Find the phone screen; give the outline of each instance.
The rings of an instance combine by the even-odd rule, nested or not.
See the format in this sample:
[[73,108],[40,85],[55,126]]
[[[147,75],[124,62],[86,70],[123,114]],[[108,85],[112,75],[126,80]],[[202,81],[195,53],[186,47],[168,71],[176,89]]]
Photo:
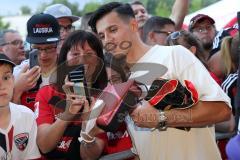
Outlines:
[[70,72],[69,71],[68,78],[70,82],[74,82],[74,88],[73,86],[74,93],[79,94],[77,95],[85,96],[89,102],[90,104],[90,96],[89,91],[87,87],[87,85],[84,74],[84,65],[80,65],[75,68],[77,69],[75,69]]
[[77,69],[72,70],[74,71],[69,72],[68,77],[69,81],[76,83],[83,83],[84,81],[84,66],[82,65],[79,66],[75,68]]

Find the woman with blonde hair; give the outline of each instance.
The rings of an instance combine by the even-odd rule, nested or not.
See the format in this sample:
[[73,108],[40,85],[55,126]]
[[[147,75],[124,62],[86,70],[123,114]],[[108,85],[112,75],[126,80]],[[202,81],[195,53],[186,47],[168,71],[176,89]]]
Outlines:
[[234,37],[228,36],[224,38],[221,45],[221,49],[215,54],[213,55],[209,61],[209,69],[216,74],[219,78],[224,80],[230,73],[233,73],[237,71],[238,65],[239,54],[238,56],[239,48],[238,50],[239,37],[237,33]]
[[[237,71],[239,63],[239,36],[237,33],[234,37],[230,37],[230,36],[224,38],[222,42],[220,51],[219,51],[214,55],[213,55],[209,61],[209,69],[214,73],[221,79],[223,80],[221,86],[231,99],[232,106],[234,106],[234,99],[236,92],[237,78],[238,76]],[[234,112],[234,107],[233,109],[233,114]]]

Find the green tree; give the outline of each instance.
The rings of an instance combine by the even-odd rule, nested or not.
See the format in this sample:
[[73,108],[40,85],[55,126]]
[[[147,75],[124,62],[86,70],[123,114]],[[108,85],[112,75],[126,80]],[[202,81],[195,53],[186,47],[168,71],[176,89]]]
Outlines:
[[27,15],[31,14],[31,9],[27,6],[23,6],[19,9],[21,10],[21,14],[23,15]]
[[220,0],[207,0],[209,1],[203,0],[191,0],[190,6],[189,9],[189,13],[191,13],[201,9],[210,5],[217,2],[218,1]]
[[146,5],[145,6],[149,14],[155,15],[156,14],[155,9],[156,11],[156,6],[160,3],[162,3],[160,1],[156,0],[148,0]]
[[[131,2],[131,0],[118,0],[118,2],[127,3]],[[113,2],[113,0],[104,0],[103,3],[104,5],[106,3]]]
[[[169,17],[170,13],[171,15],[171,11],[174,1],[176,0],[169,0],[165,1],[161,0],[162,1],[155,2],[155,5],[151,5],[152,7],[152,14],[150,10],[150,13],[153,15],[161,16],[165,17]],[[148,1],[148,3],[152,3],[149,0]]]
[[189,13],[195,12],[196,11],[202,8],[203,8],[203,0],[192,0],[189,7]]
[[4,29],[8,29],[10,25],[9,23],[5,23],[2,21],[2,17],[0,17],[0,30]]
[[84,14],[95,11],[98,7],[99,9],[99,6],[102,4],[98,2],[90,2],[86,4],[85,5],[82,11],[82,14]]
[[81,16],[82,14],[80,10],[78,9],[79,7],[77,2],[73,3],[72,3],[67,0],[52,0],[52,2],[50,3],[43,3],[38,7],[37,12],[38,13],[40,13],[44,11],[46,7],[53,4],[57,4],[58,3],[63,4],[70,8],[73,14],[74,15]]
[[202,2],[204,7],[212,4],[217,2],[218,1],[220,0],[206,0],[208,1],[205,0]]
[[[150,14],[155,15],[168,17],[171,13],[172,7],[175,1],[176,0],[147,0],[147,9]],[[209,1],[203,0],[190,0],[189,9],[189,13],[191,13],[203,8],[216,2],[220,0],[207,0]]]

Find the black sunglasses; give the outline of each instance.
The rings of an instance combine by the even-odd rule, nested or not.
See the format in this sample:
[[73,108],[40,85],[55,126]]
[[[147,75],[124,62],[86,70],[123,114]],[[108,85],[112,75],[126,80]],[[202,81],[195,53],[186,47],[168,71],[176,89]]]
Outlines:
[[61,26],[60,24],[60,32],[65,32],[63,31],[71,32],[75,30],[75,26],[70,25],[66,26]]

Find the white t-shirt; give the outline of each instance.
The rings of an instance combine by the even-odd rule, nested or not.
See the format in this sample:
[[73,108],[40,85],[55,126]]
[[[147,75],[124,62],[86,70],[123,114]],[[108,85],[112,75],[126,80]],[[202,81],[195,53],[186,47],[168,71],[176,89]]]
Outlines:
[[11,119],[9,125],[6,129],[1,129],[0,127],[0,159],[2,160],[3,159],[20,160],[35,159],[40,158],[40,154],[36,143],[37,129],[37,125],[35,119],[34,113],[31,110],[24,106],[15,104],[10,102],[9,107],[10,105]]
[[[130,117],[127,117],[128,130],[129,130],[137,151],[141,160],[212,160],[216,160],[221,159],[221,157],[215,141],[215,135],[214,126],[210,126],[202,128],[192,128],[189,132],[173,128],[169,128],[165,131],[151,131],[147,128],[142,128],[136,127]],[[200,101],[224,101],[231,107],[229,98],[211,77],[207,70],[195,56],[189,51],[183,47],[179,46],[160,46],[156,45],[149,50],[137,63],[148,63],[150,67],[150,63],[161,64],[167,67],[168,71],[161,77],[167,79],[178,79],[183,84],[184,80],[189,80],[194,84],[198,92]],[[131,78],[137,79],[143,83],[147,83],[140,80],[145,78],[136,78],[143,74],[137,68],[133,69]],[[161,76],[155,75],[152,77],[147,77],[151,84],[155,78],[159,78]],[[156,66],[154,69],[157,70]]]
[[24,67],[24,66],[29,65],[30,62],[29,59],[25,59],[27,60],[22,61],[20,64],[15,66],[13,72],[14,77],[18,77],[18,76],[21,72]]

